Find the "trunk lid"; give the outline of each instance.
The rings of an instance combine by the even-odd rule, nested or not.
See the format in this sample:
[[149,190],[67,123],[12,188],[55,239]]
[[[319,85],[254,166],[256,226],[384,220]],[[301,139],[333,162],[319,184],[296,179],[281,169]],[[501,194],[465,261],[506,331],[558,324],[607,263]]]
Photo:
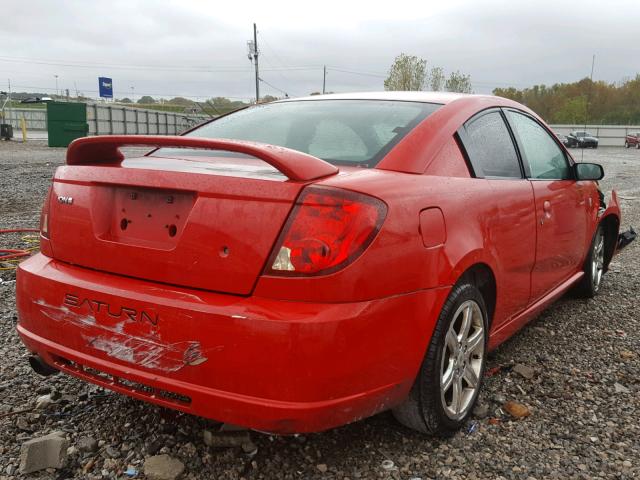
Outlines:
[[[101,271],[164,283],[242,295],[250,294],[299,193],[315,174],[305,174],[294,166],[288,177],[299,176],[295,182],[280,172],[278,161],[264,161],[254,158],[176,158],[146,157],[122,160],[121,156],[102,156],[110,137],[93,137],[88,140],[102,139],[100,150],[85,150],[84,155],[89,161],[79,159],[70,145],[66,166],[60,167],[55,174],[49,213],[49,232],[54,259]],[[180,137],[160,137],[168,139],[166,145],[182,145]],[[233,149],[235,142],[217,142],[216,148]],[[118,141],[118,145],[136,143],[151,136]],[[258,156],[268,146],[252,145],[253,155]]]

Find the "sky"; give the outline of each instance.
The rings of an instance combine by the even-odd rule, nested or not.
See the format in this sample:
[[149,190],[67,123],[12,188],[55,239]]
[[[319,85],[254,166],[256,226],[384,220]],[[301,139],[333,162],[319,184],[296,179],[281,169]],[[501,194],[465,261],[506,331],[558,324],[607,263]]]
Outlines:
[[576,81],[590,75],[592,56],[596,55],[594,79],[614,82],[633,77],[640,71],[640,36],[637,18],[638,0],[603,1],[523,0],[500,1],[466,0],[361,2],[326,0],[322,2],[288,1],[171,1],[159,0],[119,1],[23,0],[11,3],[10,16],[0,21],[0,89],[31,91],[55,93],[55,88],[97,97],[98,76],[113,77],[114,96],[138,99],[142,95],[170,98],[176,96],[199,99],[221,96],[245,101],[255,97],[254,66],[247,57],[247,42],[253,35],[253,22],[258,26],[260,94],[296,97],[322,90],[323,66],[327,65],[326,90],[338,92],[383,90],[383,81],[395,57],[402,52],[426,59],[429,67],[440,66],[447,73],[458,70],[470,75],[475,93],[491,93],[495,87],[518,87]]

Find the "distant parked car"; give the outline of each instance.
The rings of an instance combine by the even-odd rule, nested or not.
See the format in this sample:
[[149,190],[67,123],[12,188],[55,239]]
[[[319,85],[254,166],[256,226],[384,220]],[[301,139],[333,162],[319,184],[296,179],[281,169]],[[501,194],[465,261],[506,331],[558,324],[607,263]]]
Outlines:
[[563,144],[563,145],[568,147],[569,146],[569,142],[567,136],[564,135],[556,132],[554,132],[557,137]]
[[24,99],[19,103],[25,104],[42,103],[50,102],[54,100],[53,99],[49,97],[29,97]]
[[567,137],[567,147],[588,148],[597,148],[599,140],[595,136],[588,132],[584,131],[575,131],[570,133]]
[[625,148],[629,148],[635,146],[635,148],[640,149],[640,132],[635,132],[637,133],[626,135],[625,140]]

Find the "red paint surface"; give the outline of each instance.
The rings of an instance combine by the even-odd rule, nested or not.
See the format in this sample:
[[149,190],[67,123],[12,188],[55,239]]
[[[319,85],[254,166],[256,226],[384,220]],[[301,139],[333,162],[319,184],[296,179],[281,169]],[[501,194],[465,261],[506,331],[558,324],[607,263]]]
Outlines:
[[118,150],[123,146],[173,147],[193,149],[220,150],[242,153],[256,157],[275,167],[292,180],[301,181],[313,180],[337,173],[338,169],[334,166],[322,160],[307,154],[278,146],[257,144],[253,142],[244,141],[173,136],[122,135],[124,136],[105,136],[87,137],[74,140],[69,146],[67,152],[67,165],[74,165],[112,163],[118,163],[124,159],[124,155]]
[[[69,165],[57,169],[48,213],[50,238],[42,253],[20,265],[17,282],[19,332],[29,349],[71,374],[142,399],[192,413],[263,430],[286,433],[323,430],[368,416],[400,403],[408,393],[423,358],[441,308],[451,288],[466,270],[480,263],[490,268],[495,278],[497,295],[489,346],[493,349],[580,279],[584,260],[598,222],[607,215],[621,216],[615,197],[604,214],[598,214],[599,201],[595,182],[472,179],[453,136],[460,125],[483,108],[502,106],[526,109],[513,102],[494,97],[461,97],[451,100],[409,133],[374,169],[341,168],[339,176],[322,161],[297,152],[256,144],[212,140],[140,137],[99,138],[74,142],[69,151]],[[321,275],[291,276],[268,270],[285,225],[304,189],[311,183],[348,198],[369,198],[385,206],[384,222],[363,251],[343,250],[349,260]],[[125,144],[196,146],[249,153],[288,175],[289,180],[162,170],[160,157],[153,168],[123,166],[117,148]],[[99,370],[120,380],[92,376],[62,359]],[[346,217],[357,223],[373,211],[356,205]],[[190,404],[166,399],[161,389],[191,398]],[[323,207],[310,212],[305,225],[314,226],[313,215],[332,214]],[[155,388],[154,393],[126,385],[125,379]],[[57,203],[57,196],[73,197],[73,204]],[[298,229],[294,241],[305,240]]]

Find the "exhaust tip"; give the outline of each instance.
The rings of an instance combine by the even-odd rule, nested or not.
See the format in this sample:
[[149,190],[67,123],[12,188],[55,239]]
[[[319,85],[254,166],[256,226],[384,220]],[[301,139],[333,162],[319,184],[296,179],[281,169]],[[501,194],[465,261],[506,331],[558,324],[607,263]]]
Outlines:
[[45,377],[59,373],[59,371],[52,367],[42,360],[40,356],[36,355],[32,355],[27,359],[30,365],[33,370],[40,375]]

